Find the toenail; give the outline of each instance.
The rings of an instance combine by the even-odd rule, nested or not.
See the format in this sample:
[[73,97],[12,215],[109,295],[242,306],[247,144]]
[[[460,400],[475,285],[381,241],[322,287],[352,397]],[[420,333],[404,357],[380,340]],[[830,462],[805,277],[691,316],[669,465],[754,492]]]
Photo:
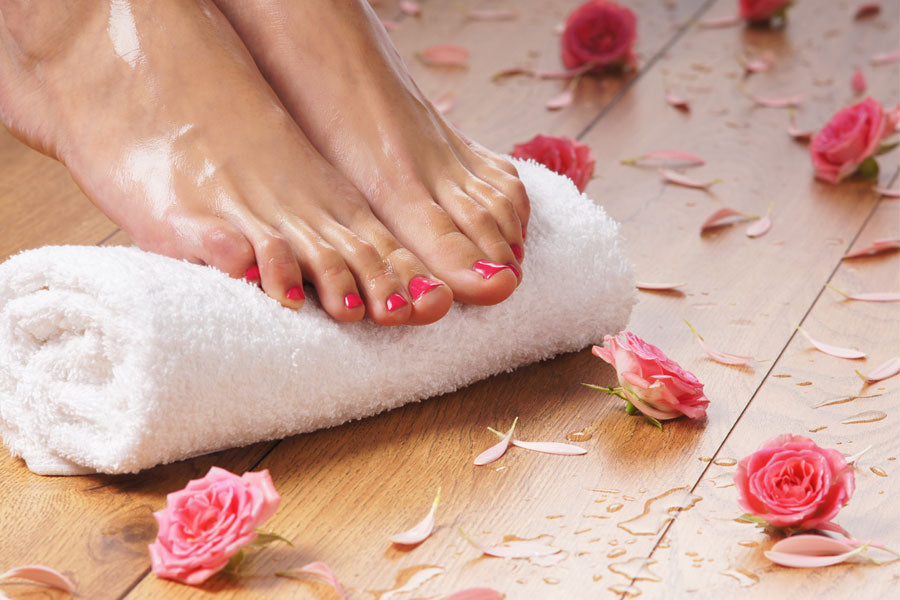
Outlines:
[[506,265],[508,267],[512,270],[515,275],[516,275],[517,279],[521,278],[521,274],[517,267],[511,263]]
[[400,295],[395,293],[387,298],[386,304],[388,311],[392,312],[399,309],[408,304],[408,302]]
[[489,279],[497,273],[505,269],[510,268],[515,273],[517,273],[516,269],[510,265],[506,264],[499,264],[484,260],[479,260],[474,263],[472,269],[483,276],[484,279]]
[[521,247],[517,244],[512,244],[510,247],[516,259],[521,262],[523,255],[523,251]]
[[303,292],[302,287],[298,286],[294,286],[287,291],[286,297],[291,300],[301,300],[305,299],[305,295]]
[[254,265],[249,268],[244,275],[244,279],[248,281],[255,281],[259,280],[260,276],[260,271],[258,265]]
[[344,301],[345,306],[349,311],[363,305],[361,298],[355,293],[349,293],[345,296]]
[[426,278],[427,277],[418,276],[411,279],[408,286],[411,295],[414,301],[418,300],[426,293],[432,289],[442,286],[443,283]]

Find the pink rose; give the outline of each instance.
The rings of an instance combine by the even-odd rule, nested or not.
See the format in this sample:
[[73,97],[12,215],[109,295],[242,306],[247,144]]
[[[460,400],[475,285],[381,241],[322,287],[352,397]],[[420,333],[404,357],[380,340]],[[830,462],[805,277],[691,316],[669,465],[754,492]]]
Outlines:
[[749,21],[758,22],[767,21],[786,8],[790,4],[791,0],[740,0],[740,15],[742,19]]
[[866,159],[875,155],[883,139],[895,131],[900,115],[900,105],[887,113],[878,102],[870,98],[866,99],[853,106],[843,108],[834,115],[828,123],[813,139],[810,146],[810,151],[817,178],[830,183],[836,183],[853,174]]
[[190,481],[184,489],[167,495],[167,508],[153,513],[159,525],[158,537],[149,547],[153,571],[157,576],[197,586],[225,567],[231,558],[257,537],[256,528],[274,514],[281,500],[273,485],[268,470],[244,473],[241,477],[218,467],[212,467],[205,477]]
[[632,333],[626,331],[615,336],[605,336],[603,347],[593,346],[593,353],[614,367],[625,398],[644,414],[661,421],[676,418],[683,414],[693,419],[705,417],[708,401],[703,392],[703,385],[689,372],[670,359],[658,348],[646,342]]
[[739,503],[744,509],[775,527],[803,529],[825,528],[833,529],[829,522],[850,499],[855,489],[854,472],[841,453],[832,449],[823,449],[807,437],[785,434],[765,442],[756,452],[740,461],[735,477],[735,483],[739,493]]
[[605,0],[592,0],[582,5],[569,15],[561,38],[562,50],[562,60],[567,69],[573,69],[586,65],[596,65],[591,71],[599,71],[612,66],[635,66],[636,60],[632,50],[636,39],[636,19],[634,13],[629,9]]
[[552,137],[539,134],[526,143],[515,145],[512,156],[521,159],[533,159],[555,172],[568,177],[573,180],[577,188],[583,192],[591,178],[594,171],[595,162],[589,146],[566,137]]

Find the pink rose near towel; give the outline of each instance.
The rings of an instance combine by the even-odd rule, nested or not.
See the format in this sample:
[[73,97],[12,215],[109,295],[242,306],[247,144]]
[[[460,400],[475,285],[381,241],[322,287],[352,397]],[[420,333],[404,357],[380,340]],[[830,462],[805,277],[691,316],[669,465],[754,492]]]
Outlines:
[[438,323],[423,327],[384,328],[367,322],[340,325],[310,301],[297,313],[283,308],[254,286],[211,269],[130,248],[61,246],[25,251],[0,265],[0,435],[12,454],[23,458],[33,472],[47,475],[130,472],[218,450],[329,427],[454,390],[491,375],[591,345],[624,328],[635,300],[631,265],[625,255],[617,224],[568,180],[532,162],[515,161],[532,201],[524,281],[509,299],[491,308],[457,305]]

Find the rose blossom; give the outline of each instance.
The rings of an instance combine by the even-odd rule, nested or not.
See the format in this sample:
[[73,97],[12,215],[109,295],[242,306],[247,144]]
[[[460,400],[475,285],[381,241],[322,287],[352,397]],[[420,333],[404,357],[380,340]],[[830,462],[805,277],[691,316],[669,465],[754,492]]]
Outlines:
[[149,546],[153,571],[157,576],[193,585],[200,584],[226,566],[231,557],[257,537],[256,528],[274,514],[281,500],[273,485],[268,470],[245,473],[239,476],[218,467],[212,467],[206,476],[201,479],[191,480],[183,490],[168,494],[166,508],[154,513],[159,526],[158,538]]
[[634,66],[636,62],[632,49],[636,39],[636,17],[630,9],[605,0],[592,0],[582,5],[569,15],[561,39],[563,64],[570,70],[586,65],[594,65],[591,71],[598,71],[611,66]]
[[790,4],[791,0],[740,0],[740,15],[742,19],[755,22],[767,21],[773,17],[780,11],[784,9]]
[[882,140],[894,131],[900,118],[900,106],[886,112],[878,102],[870,98],[866,99],[853,106],[843,108],[834,115],[828,123],[813,139],[810,146],[810,151],[817,178],[830,183],[836,183],[853,174],[864,161],[876,153]]
[[573,180],[579,191],[584,191],[593,174],[595,163],[589,146],[566,137],[559,137],[545,136],[539,134],[526,143],[515,145],[512,156],[521,159],[533,159],[555,172],[568,177]]
[[666,420],[685,415],[692,419],[704,417],[709,400],[703,394],[703,386],[692,373],[685,370],[669,358],[659,349],[630,332],[625,331],[615,336],[604,336],[604,347],[594,346],[593,353],[616,368],[619,383],[626,398],[641,412],[658,420]]
[[807,437],[785,434],[765,442],[756,452],[740,461],[734,478],[739,495],[739,503],[747,511],[763,519],[774,527],[788,527],[800,529],[828,528],[829,522],[850,499],[855,489],[854,473],[841,453],[832,449],[823,449]]

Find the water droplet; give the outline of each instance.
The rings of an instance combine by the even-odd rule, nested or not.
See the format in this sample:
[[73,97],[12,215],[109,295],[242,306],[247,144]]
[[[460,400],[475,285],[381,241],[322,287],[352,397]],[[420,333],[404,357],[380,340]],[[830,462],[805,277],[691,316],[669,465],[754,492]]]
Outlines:
[[649,581],[658,582],[663,581],[661,577],[649,569],[657,562],[654,560],[649,560],[642,556],[637,556],[623,562],[610,564],[607,568],[612,572],[626,578],[630,581]]
[[609,558],[616,558],[625,555],[627,552],[627,550],[623,548],[618,548],[612,550],[605,555]]
[[710,457],[699,457],[699,461],[708,463],[712,461],[712,458]]
[[821,426],[813,428],[812,428],[808,430],[809,432],[814,433],[821,431],[828,428],[828,426]]
[[575,442],[583,442],[591,439],[592,435],[590,432],[582,430],[569,433],[565,436],[567,440]]
[[896,457],[888,457],[887,461],[888,460],[891,461],[895,461],[896,459]]
[[[617,524],[618,527],[635,536],[641,536],[654,535],[665,525],[674,519],[673,513],[689,510],[703,498],[694,494],[686,493],[688,487],[674,488],[646,501],[643,512],[634,518]],[[681,491],[683,495],[676,498],[666,498]]]
[[886,472],[882,469],[878,467],[872,466],[870,468],[871,472],[878,476],[882,477],[886,477],[888,476]]
[[775,378],[789,378],[792,376],[789,374],[776,374],[772,376]]
[[724,467],[728,467],[736,465],[738,461],[732,458],[721,458],[713,461],[713,464]]
[[623,504],[619,503],[613,503],[615,504],[608,505],[606,508],[607,512],[613,513],[618,511],[623,508]]
[[812,385],[812,382],[810,381],[802,381],[804,382],[799,382],[794,385],[800,386],[804,386],[803,387]]
[[508,466],[502,465],[504,466],[499,466],[494,469],[496,473],[497,472],[500,472],[508,469]]
[[565,515],[550,515],[545,517],[547,518],[545,519],[558,519],[563,517]]
[[598,492],[608,494],[616,494],[620,493],[620,490],[616,489],[596,489],[590,488],[590,491]]
[[698,556],[698,553],[696,552],[686,551],[685,554],[687,556],[693,557]]
[[625,540],[625,544],[629,545],[632,544],[636,543],[637,540],[634,538],[630,538]]
[[623,495],[622,498],[626,501],[633,501],[637,499],[633,496],[627,495]]
[[745,547],[755,547],[759,545],[759,542],[752,540],[746,540],[742,541],[739,541],[738,544]]
[[575,535],[578,535],[586,532],[591,531],[591,528],[588,528],[580,530],[574,532]]
[[751,587],[759,582],[759,577],[753,573],[747,570],[739,568],[730,568],[719,573],[737,580],[742,587]]
[[595,574],[594,576],[593,574],[593,581],[596,581],[594,582],[601,580],[603,576],[599,574]]
[[873,410],[871,411],[865,411],[849,417],[841,422],[843,424],[859,424],[875,422],[885,419],[887,416],[886,412]]
[[556,585],[560,583],[560,580],[556,578],[546,577],[542,579],[544,580],[543,581],[549,585]]
[[615,546],[619,544],[619,541],[616,539],[612,539],[614,540],[611,540],[607,543],[611,546]]
[[444,572],[444,568],[433,565],[417,565],[401,570],[397,575],[394,584],[395,588],[388,590],[368,590],[368,592],[374,595],[376,600],[388,600],[418,588],[427,581]]

